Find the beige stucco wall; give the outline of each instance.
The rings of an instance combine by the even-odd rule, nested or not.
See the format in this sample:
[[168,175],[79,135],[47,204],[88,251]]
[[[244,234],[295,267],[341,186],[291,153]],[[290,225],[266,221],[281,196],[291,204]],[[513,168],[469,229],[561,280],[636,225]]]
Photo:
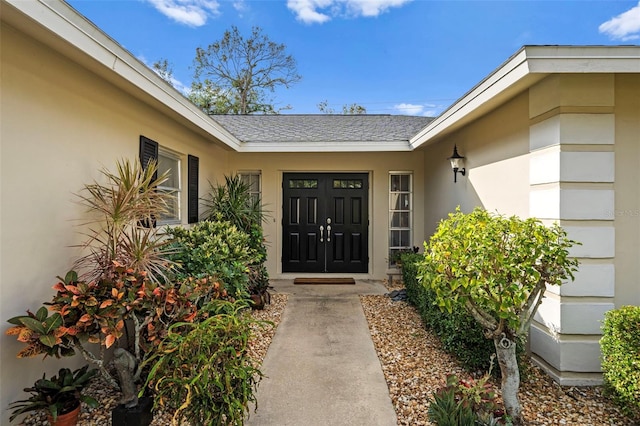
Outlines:
[[[204,195],[207,180],[215,180],[225,173],[227,152],[217,147],[77,65],[57,55],[3,23],[1,30],[1,102],[2,122],[0,137],[1,214],[0,221],[0,344],[1,350],[0,369],[2,424],[8,424],[7,403],[23,396],[22,388],[29,385],[47,369],[50,374],[69,360],[16,359],[15,355],[21,347],[14,338],[3,335],[8,325],[6,319],[38,308],[53,296],[52,286],[57,275],[64,275],[78,254],[77,249],[69,247],[81,241],[75,219],[83,218],[83,210],[73,200],[83,184],[100,178],[98,170],[104,167],[113,169],[116,159],[137,159],[141,134],[181,154],[184,160],[183,189],[186,184],[186,155],[191,154],[200,157],[200,192]],[[186,195],[182,202],[183,218],[186,222]]]
[[614,217],[615,231],[615,304],[617,308],[623,305],[640,305],[640,193],[638,173],[640,169],[640,74],[631,75],[615,75],[615,131],[616,139],[614,147],[615,157],[615,180],[614,187],[616,192]]
[[[529,183],[528,98],[526,94],[522,94],[489,114],[441,140],[424,148],[425,222],[425,240],[435,231],[439,221],[460,206],[462,211],[469,212],[477,206],[506,215],[527,216],[529,211]],[[447,158],[451,156],[455,144],[460,154],[465,157],[466,176],[458,175],[456,184],[453,179],[453,173]]]
[[268,256],[267,267],[271,278],[292,277],[296,274],[282,274],[281,260],[282,244],[282,173],[287,172],[302,172],[306,171],[321,172],[368,172],[370,176],[369,203],[370,220],[369,231],[369,274],[356,274],[355,277],[381,279],[386,277],[388,250],[389,198],[389,171],[404,171],[413,173],[414,183],[413,193],[414,201],[413,221],[414,225],[413,244],[422,246],[423,226],[424,222],[423,215],[424,196],[423,157],[422,152],[400,153],[380,153],[234,153],[230,154],[230,167],[234,172],[245,171],[260,171],[262,175],[262,195],[269,217],[264,228],[268,246]]

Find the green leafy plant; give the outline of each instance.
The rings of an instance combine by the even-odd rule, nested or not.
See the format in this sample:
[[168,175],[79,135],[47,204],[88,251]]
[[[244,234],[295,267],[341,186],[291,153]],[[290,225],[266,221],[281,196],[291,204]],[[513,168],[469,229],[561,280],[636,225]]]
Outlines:
[[243,301],[230,302],[218,300],[204,307],[211,314],[207,319],[196,323],[175,323],[169,329],[169,333],[162,342],[157,353],[149,362],[152,366],[146,384],[154,389],[156,406],[168,406],[176,410],[172,424],[179,424],[183,419],[194,425],[242,425],[249,402],[255,402],[254,392],[262,375],[248,355],[248,342],[251,332],[251,324],[258,323],[245,310],[247,306]]
[[229,295],[234,298],[248,298],[248,293],[250,265],[258,262],[260,258],[257,252],[251,248],[249,235],[237,229],[235,225],[218,215],[213,217],[216,220],[209,220],[197,223],[189,229],[181,227],[168,228],[167,233],[172,240],[171,247],[173,253],[168,257],[177,265],[176,272],[179,279],[208,276],[216,277],[225,287]]
[[458,210],[440,223],[425,249],[424,259],[420,265],[418,276],[423,285],[431,289],[441,310],[449,312],[458,307],[465,308],[482,327],[486,338],[493,340],[502,377],[502,394],[507,412],[516,425],[522,422],[522,408],[517,394],[520,381],[520,375],[516,354],[516,343],[520,337],[527,333],[530,323],[542,300],[547,285],[561,285],[565,280],[573,279],[573,273],[577,268],[577,260],[570,258],[568,250],[575,242],[568,239],[565,231],[559,225],[545,226],[538,220],[533,218],[524,220],[514,216],[509,218],[492,214],[478,208],[469,214],[463,214]]
[[624,306],[618,309],[612,310],[606,313],[603,325],[603,336],[600,341],[602,352],[602,365],[605,387],[608,393],[628,415],[640,420],[640,306]]
[[267,291],[269,284],[269,277],[265,266],[267,251],[262,225],[265,218],[265,211],[261,201],[251,191],[251,187],[239,175],[225,176],[225,183],[216,185],[210,184],[209,197],[204,201],[207,208],[206,216],[208,220],[226,220],[232,223],[240,230],[248,234],[250,247],[257,255],[256,259],[247,266],[250,268],[248,290],[251,295],[257,295],[262,302],[268,301],[269,297]]
[[17,336],[17,340],[28,345],[17,354],[18,358],[30,357],[39,354],[59,357],[63,355],[70,355],[70,349],[62,344],[62,338],[64,331],[60,329],[63,324],[63,317],[58,313],[54,313],[50,315],[46,307],[41,307],[35,314],[27,310],[27,315],[13,317],[7,321],[13,326],[6,331],[6,335],[13,335]]
[[14,410],[9,420],[12,421],[19,415],[32,411],[38,411],[44,409],[48,411],[54,421],[61,415],[68,413],[74,410],[83,402],[94,408],[98,406],[97,401],[93,398],[80,393],[90,382],[97,373],[96,369],[88,370],[88,365],[83,367],[72,372],[69,368],[64,368],[60,369],[58,375],[47,379],[45,375],[36,381],[32,387],[23,389],[32,395],[26,400],[16,401],[10,404],[9,408]]
[[439,425],[455,424],[460,425],[491,425],[498,424],[504,414],[497,403],[497,395],[490,381],[495,354],[491,356],[489,372],[479,379],[461,379],[454,375],[448,375],[446,379],[446,385],[434,392],[428,414],[430,419]]

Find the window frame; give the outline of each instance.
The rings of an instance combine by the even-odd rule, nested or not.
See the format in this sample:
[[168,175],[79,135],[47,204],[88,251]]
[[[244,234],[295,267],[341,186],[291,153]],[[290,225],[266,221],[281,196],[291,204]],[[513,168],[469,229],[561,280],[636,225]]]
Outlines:
[[[252,202],[256,202],[256,195],[261,205],[262,199],[262,170],[242,170],[237,173],[240,177],[243,182],[249,185],[249,195]],[[252,178],[257,176],[257,185],[258,187],[257,191],[253,189],[253,183]],[[248,181],[244,179],[248,177]]]
[[[412,249],[413,233],[413,171],[389,171],[389,187],[388,198],[389,202],[388,233],[388,267],[396,267],[396,262],[395,255],[399,252],[406,250]],[[407,191],[400,188],[395,191],[392,186],[394,176],[407,176],[409,181]],[[394,232],[405,232],[408,231],[408,238],[407,245],[393,245]],[[408,226],[394,226],[394,213],[408,213]],[[394,202],[394,195],[400,197],[403,195],[407,196],[408,204],[407,208],[398,209]],[[402,238],[398,239],[401,244]]]
[[183,189],[182,168],[183,156],[179,153],[163,146],[159,144],[158,151],[158,156],[157,160],[158,164],[158,171],[159,175],[163,175],[163,171],[160,167],[161,156],[175,162],[177,166],[177,172],[171,170],[170,175],[173,176],[177,176],[178,187],[164,185],[158,185],[158,190],[170,193],[171,197],[175,197],[175,202],[177,213],[171,217],[165,217],[158,220],[158,225],[169,225],[180,224],[182,220],[182,195],[184,188]]

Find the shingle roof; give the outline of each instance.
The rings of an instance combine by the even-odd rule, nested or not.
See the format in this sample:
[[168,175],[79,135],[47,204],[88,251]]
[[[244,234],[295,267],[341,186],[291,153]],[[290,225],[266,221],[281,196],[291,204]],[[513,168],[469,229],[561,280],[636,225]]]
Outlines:
[[428,117],[389,115],[337,115],[323,114],[307,115],[282,114],[278,115],[211,115],[213,119],[224,127],[242,142],[351,142],[390,142],[407,141],[435,118]]

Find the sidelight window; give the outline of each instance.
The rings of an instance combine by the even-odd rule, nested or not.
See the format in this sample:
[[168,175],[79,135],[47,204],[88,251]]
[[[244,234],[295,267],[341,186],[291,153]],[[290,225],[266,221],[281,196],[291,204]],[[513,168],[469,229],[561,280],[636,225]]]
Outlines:
[[398,254],[403,251],[411,249],[412,245],[412,215],[413,211],[412,188],[412,172],[391,172],[389,176],[389,266],[395,266]]
[[261,199],[261,171],[242,171],[238,173],[243,183],[248,186],[251,203],[255,205],[255,203],[260,203]]

